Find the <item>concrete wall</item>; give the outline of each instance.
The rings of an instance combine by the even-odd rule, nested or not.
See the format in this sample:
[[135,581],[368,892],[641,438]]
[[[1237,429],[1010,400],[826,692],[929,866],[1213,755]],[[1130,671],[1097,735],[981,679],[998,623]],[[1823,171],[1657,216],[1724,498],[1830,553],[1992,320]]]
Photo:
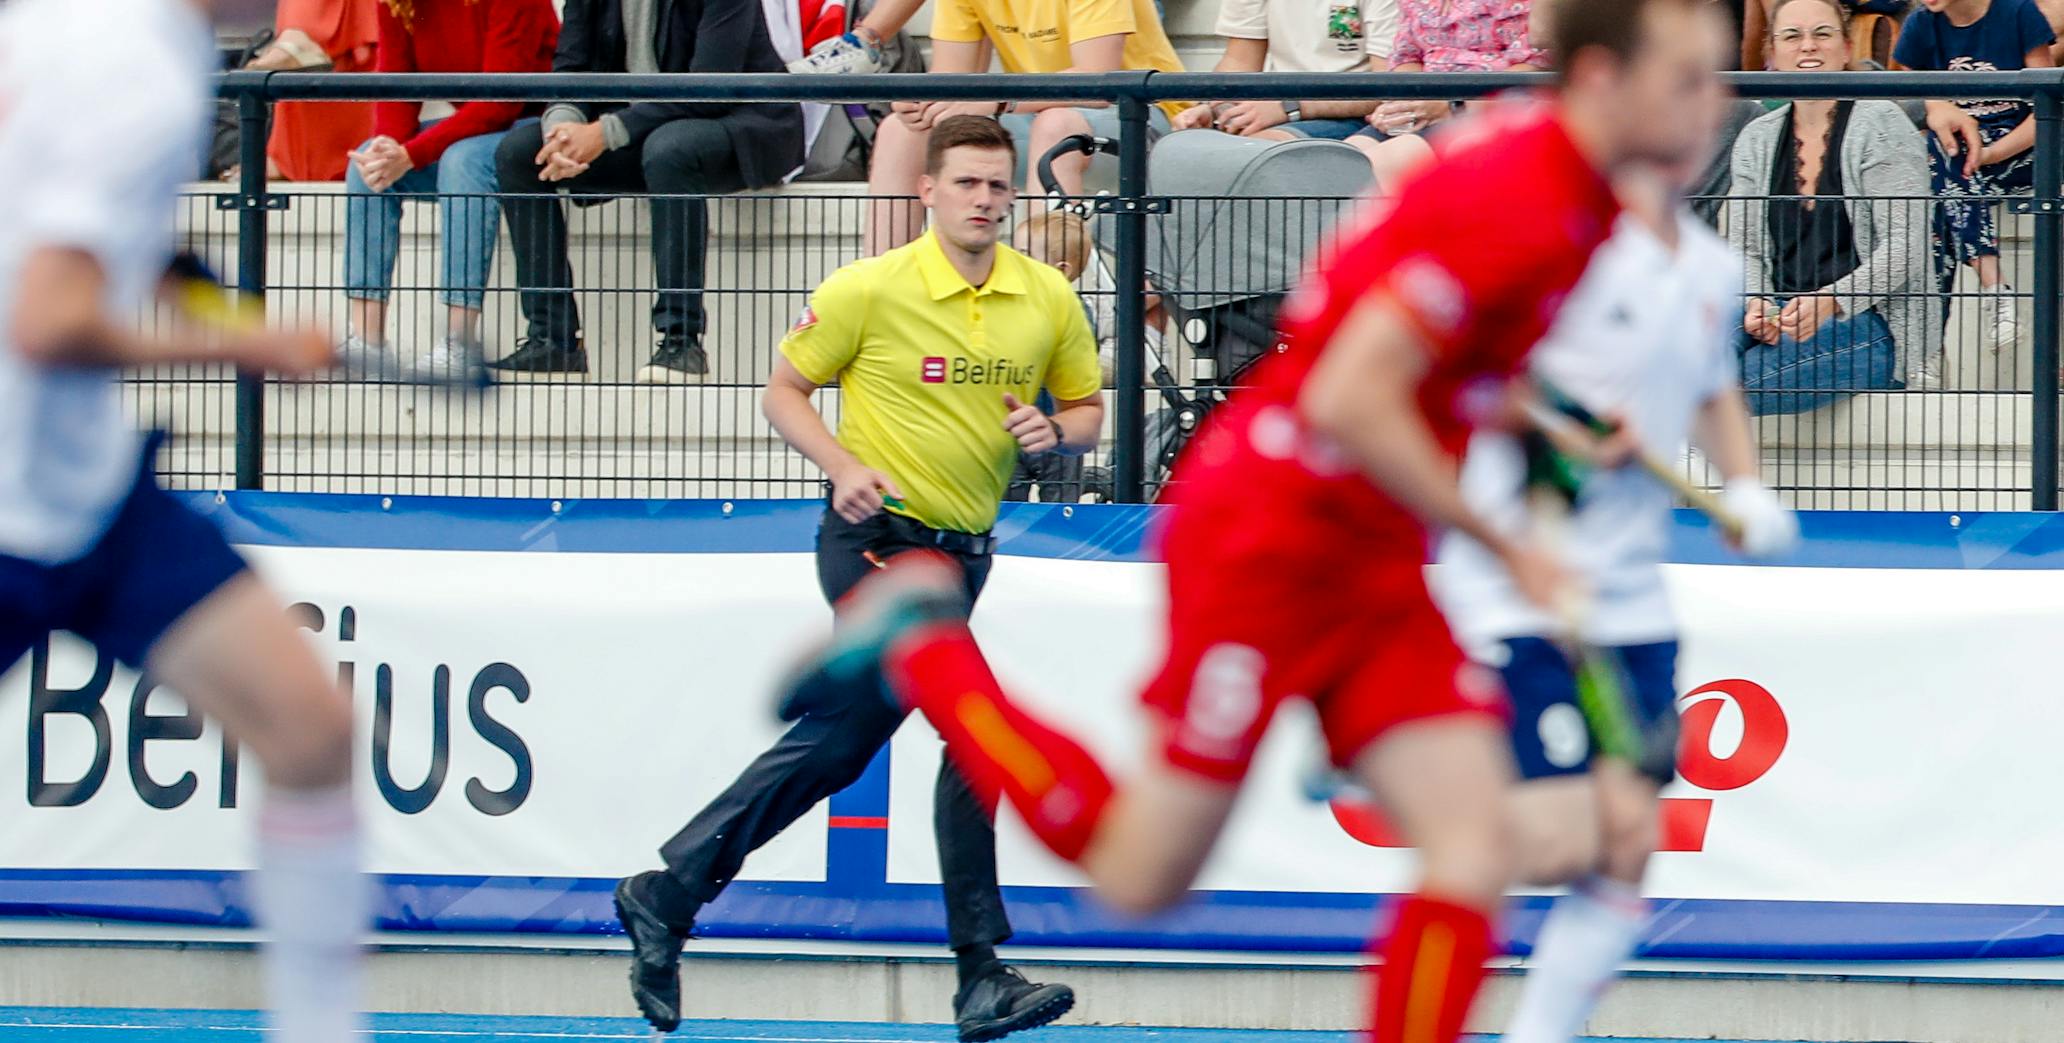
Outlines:
[[[1797,969],[1747,965],[1691,970],[1641,969],[1616,986],[1586,1029],[1593,1036],[1940,1043],[2053,1043],[2064,1011],[2064,984],[1968,964]],[[1359,1026],[1365,1007],[1365,983],[1355,964],[1339,958],[1287,956],[1261,963],[1235,954],[1170,954],[1035,950],[1013,955],[1035,980],[1066,980],[1079,994],[1070,1024],[1345,1030]],[[770,944],[697,942],[683,964],[685,1013],[690,1017],[939,1023],[950,1018],[952,964],[929,949],[818,945],[813,955],[775,955]],[[520,939],[467,938],[432,946],[391,935],[371,961],[371,1007],[380,1011],[634,1017],[624,982],[627,951],[615,940],[575,941],[567,948],[544,948]],[[0,1004],[245,1009],[259,1005],[254,954],[227,932],[160,931],[149,941],[119,926],[105,940],[85,941],[92,928],[74,925],[62,939],[29,925],[42,938],[0,943]],[[1507,1020],[1524,978],[1511,969],[1494,972],[1470,1029],[1495,1032]]]

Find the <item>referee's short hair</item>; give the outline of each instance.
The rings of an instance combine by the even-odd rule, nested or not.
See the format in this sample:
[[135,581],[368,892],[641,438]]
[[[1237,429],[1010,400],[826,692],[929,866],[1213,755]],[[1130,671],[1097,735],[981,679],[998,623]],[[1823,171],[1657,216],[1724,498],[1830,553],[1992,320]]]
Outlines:
[[927,175],[936,176],[942,168],[945,154],[951,149],[964,147],[1008,152],[1015,164],[1017,149],[1012,135],[993,118],[977,115],[955,115],[942,120],[932,129],[927,145],[924,170]]

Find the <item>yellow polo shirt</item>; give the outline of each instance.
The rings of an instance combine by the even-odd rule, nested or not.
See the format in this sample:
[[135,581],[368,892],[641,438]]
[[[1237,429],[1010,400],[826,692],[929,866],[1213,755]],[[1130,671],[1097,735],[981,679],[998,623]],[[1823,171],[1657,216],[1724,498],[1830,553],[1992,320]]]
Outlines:
[[[977,43],[986,40],[992,41],[1004,70],[1013,73],[1055,73],[1073,66],[1072,42],[1128,33],[1123,52],[1123,70],[1181,72],[1183,68],[1151,0],[938,0],[930,33],[934,41]],[[1165,102],[1161,105],[1171,118],[1186,107],[1183,103]]]
[[843,389],[838,441],[865,464],[890,476],[906,495],[899,512],[933,528],[980,534],[992,528],[1018,453],[1017,442],[1003,427],[1005,392],[1030,405],[1044,386],[1059,400],[1086,399],[1102,390],[1095,341],[1078,295],[1060,272],[1001,245],[986,284],[974,288],[951,266],[931,232],[904,247],[846,265],[824,281],[779,349],[806,379],[821,385],[837,380]]

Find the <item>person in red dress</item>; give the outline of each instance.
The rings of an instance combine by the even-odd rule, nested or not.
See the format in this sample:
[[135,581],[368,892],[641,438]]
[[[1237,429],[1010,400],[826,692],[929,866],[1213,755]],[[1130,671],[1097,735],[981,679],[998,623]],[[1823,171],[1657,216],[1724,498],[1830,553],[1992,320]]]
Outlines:
[[1457,462],[1475,413],[1503,416],[1506,387],[1613,225],[1617,205],[1607,177],[1632,161],[1676,161],[1711,148],[1721,91],[1713,57],[1723,49],[1721,18],[1699,0],[1587,0],[1555,6],[1559,85],[1554,97],[1505,103],[1451,131],[1443,154],[1341,240],[1284,308],[1290,350],[1271,359],[1187,448],[1162,541],[1169,593],[1167,659],[1143,695],[1161,728],[1143,770],[1120,789],[1080,745],[1015,705],[999,687],[952,601],[960,579],[945,561],[904,556],[851,595],[838,634],[786,694],[783,714],[811,713],[856,698],[883,697],[925,714],[983,797],[1007,797],[1041,841],[1087,873],[1101,898],[1122,911],[1144,913],[1177,902],[1195,879],[1230,814],[1253,752],[1277,705],[1294,695],[1315,703],[1333,759],[1370,790],[1422,857],[1419,888],[1397,904],[1373,992],[1376,1043],[1447,1043],[1457,1037],[1494,945],[1491,920],[1513,875],[1506,795],[1513,772],[1500,685],[1458,651],[1422,579],[1431,529],[1455,529],[1490,547],[1529,597],[1548,605],[1566,595],[1567,577],[1549,557],[1484,525],[1457,492]]

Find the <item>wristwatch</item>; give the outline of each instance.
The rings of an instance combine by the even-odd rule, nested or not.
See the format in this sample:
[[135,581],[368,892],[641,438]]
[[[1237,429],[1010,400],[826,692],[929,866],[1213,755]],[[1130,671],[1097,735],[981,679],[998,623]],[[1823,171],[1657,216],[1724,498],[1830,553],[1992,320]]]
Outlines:
[[1301,101],[1292,100],[1281,103],[1285,113],[1287,122],[1295,122],[1301,120]]
[[1062,427],[1055,418],[1050,415],[1047,418],[1054,435],[1056,442],[1055,446],[1050,451],[1059,451],[1065,446],[1065,434]]

